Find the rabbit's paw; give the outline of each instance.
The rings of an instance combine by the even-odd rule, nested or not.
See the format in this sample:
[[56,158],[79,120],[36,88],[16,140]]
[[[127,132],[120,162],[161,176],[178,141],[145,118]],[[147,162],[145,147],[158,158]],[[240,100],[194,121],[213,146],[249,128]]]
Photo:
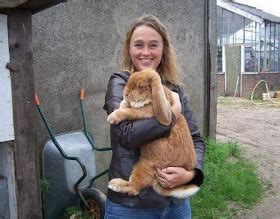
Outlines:
[[107,118],[107,122],[109,122],[111,124],[117,124],[121,122],[122,121],[123,121],[122,119],[120,110],[116,110],[112,112]]

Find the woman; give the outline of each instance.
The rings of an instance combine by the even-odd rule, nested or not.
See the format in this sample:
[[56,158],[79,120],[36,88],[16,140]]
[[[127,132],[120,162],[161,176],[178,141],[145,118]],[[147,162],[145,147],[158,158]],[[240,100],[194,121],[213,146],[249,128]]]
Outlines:
[[[138,161],[140,155],[139,148],[146,143],[155,139],[168,136],[179,114],[183,113],[189,124],[197,155],[197,164],[194,170],[188,171],[180,167],[168,167],[162,170],[158,170],[157,179],[163,187],[171,188],[191,182],[200,186],[203,181],[203,172],[204,152],[205,146],[197,126],[186,95],[180,86],[182,84],[180,79],[176,56],[170,37],[165,27],[155,16],[150,15],[146,15],[137,19],[128,32],[126,36],[123,57],[123,67],[126,71],[115,73],[110,78],[105,99],[105,103],[104,108],[109,114],[118,108],[123,98],[123,89],[130,76],[130,72],[140,71],[146,68],[153,68],[160,74],[163,83],[171,89],[172,89],[175,103],[172,107],[173,116],[171,125],[167,126],[161,125],[155,118],[133,121],[124,121],[117,125],[111,125],[111,144],[113,152],[109,173],[109,178],[121,178],[128,180],[134,164]],[[182,200],[171,197],[162,197],[151,188],[147,188],[142,190],[139,195],[134,197],[108,190],[106,206],[105,218],[139,218],[143,219],[148,218],[191,218],[191,211],[189,199]]]

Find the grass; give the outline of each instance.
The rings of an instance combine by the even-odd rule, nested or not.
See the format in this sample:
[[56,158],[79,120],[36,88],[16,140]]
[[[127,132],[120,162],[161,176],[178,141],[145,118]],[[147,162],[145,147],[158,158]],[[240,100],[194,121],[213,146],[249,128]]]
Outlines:
[[256,173],[254,165],[249,163],[242,157],[242,153],[238,144],[233,142],[223,143],[217,143],[209,140],[206,154],[205,169],[205,180],[201,191],[195,196],[191,198],[193,214],[193,218],[232,218],[238,215],[242,209],[250,208],[260,201],[263,196],[264,190],[264,186]]
[[[232,97],[225,97],[222,96],[218,97],[218,104],[235,107],[267,107],[280,108],[280,100],[277,100],[276,98],[272,98],[274,102],[268,101],[264,101],[260,99],[253,99],[254,103],[249,99],[237,97],[236,98]],[[254,104],[255,103],[257,104]]]

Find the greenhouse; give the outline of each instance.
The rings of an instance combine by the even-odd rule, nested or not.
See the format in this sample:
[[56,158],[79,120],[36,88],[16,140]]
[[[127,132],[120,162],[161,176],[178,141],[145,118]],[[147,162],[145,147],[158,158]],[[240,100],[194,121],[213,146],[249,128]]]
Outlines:
[[[217,63],[218,81],[225,83],[220,90],[220,93],[226,93],[230,94],[234,92],[240,95],[248,95],[254,84],[256,82],[264,77],[268,82],[269,80],[270,89],[280,89],[280,56],[279,52],[280,42],[280,18],[250,6],[245,5],[230,1],[225,1],[217,0]],[[264,75],[261,73],[267,73]]]

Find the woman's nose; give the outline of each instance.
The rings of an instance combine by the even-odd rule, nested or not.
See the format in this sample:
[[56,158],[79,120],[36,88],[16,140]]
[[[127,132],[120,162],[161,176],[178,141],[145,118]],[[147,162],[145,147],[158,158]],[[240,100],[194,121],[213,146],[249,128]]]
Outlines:
[[150,50],[148,46],[144,46],[143,51],[143,55],[149,55],[150,54]]

